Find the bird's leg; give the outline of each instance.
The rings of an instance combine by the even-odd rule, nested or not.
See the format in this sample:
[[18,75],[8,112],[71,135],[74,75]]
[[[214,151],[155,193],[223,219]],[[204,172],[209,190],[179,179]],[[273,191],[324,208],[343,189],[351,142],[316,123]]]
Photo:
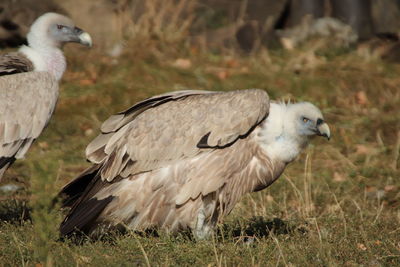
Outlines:
[[212,229],[211,228],[205,221],[206,217],[204,208],[202,207],[199,211],[197,218],[197,222],[194,231],[193,229],[193,234],[196,239],[198,240],[202,240],[207,239],[210,235]]

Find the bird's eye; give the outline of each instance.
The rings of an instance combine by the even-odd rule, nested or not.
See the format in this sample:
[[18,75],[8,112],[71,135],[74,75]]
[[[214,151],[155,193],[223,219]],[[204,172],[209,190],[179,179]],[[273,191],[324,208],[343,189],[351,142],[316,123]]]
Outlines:
[[57,25],[57,29],[61,30],[61,29],[65,27],[62,25]]
[[304,123],[306,123],[310,120],[307,118],[303,117],[303,119],[302,119]]

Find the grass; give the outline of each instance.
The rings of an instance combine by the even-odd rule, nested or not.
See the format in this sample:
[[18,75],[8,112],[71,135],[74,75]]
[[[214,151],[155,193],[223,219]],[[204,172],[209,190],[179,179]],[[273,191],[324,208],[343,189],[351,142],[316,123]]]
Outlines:
[[[2,184],[13,183],[21,185],[23,189],[12,195],[0,195],[0,263],[5,266],[32,266],[38,263],[49,266],[133,266],[193,266],[391,266],[400,264],[400,214],[399,207],[400,185],[399,175],[400,117],[399,107],[400,103],[400,66],[377,61],[368,61],[358,56],[353,49],[335,51],[330,48],[320,48],[315,58],[306,60],[309,46],[305,45],[293,51],[262,51],[252,56],[204,53],[186,49],[173,49],[161,56],[134,50],[126,53],[114,64],[112,59],[95,50],[89,52],[71,48],[67,49],[68,71],[64,76],[59,103],[49,126],[29,151],[26,159],[18,161],[7,172]],[[135,102],[159,93],[186,88],[213,90],[232,90],[252,87],[265,88],[273,99],[290,99],[311,101],[321,108],[331,128],[333,138],[330,142],[317,138],[295,162],[288,166],[281,178],[268,189],[245,196],[224,223],[220,226],[211,240],[196,242],[185,235],[170,236],[161,232],[158,236],[130,233],[124,234],[112,233],[97,241],[87,241],[77,244],[70,240],[58,240],[56,227],[61,217],[53,211],[48,200],[64,184],[89,165],[85,161],[84,148],[96,135],[102,121],[112,114],[127,108]],[[174,67],[177,58],[189,59],[191,67]]]

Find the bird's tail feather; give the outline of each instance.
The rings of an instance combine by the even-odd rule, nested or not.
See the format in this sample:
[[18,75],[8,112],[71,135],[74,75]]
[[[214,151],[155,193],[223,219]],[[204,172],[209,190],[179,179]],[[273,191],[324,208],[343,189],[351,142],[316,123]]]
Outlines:
[[71,208],[68,214],[60,225],[60,232],[62,236],[69,236],[76,232],[79,233],[90,234],[91,231],[96,228],[97,224],[96,220],[104,209],[114,198],[114,195],[103,199],[97,199],[95,196],[97,192],[104,188],[109,186],[111,183],[101,180],[100,173],[101,165],[94,165],[82,173],[75,179],[64,187],[58,195],[66,197],[62,203],[62,206]]
[[95,198],[90,199],[81,203],[74,208],[73,212],[70,212],[61,224],[60,227],[60,232],[62,236],[69,236],[75,233],[85,234],[88,235],[96,226],[96,220],[101,213],[108,204],[113,200],[114,196],[110,196],[106,198],[99,200]]
[[94,165],[85,170],[69,183],[62,188],[58,195],[58,197],[62,199],[62,207],[65,208],[74,206],[75,202],[80,198],[97,174],[100,167],[100,165]]

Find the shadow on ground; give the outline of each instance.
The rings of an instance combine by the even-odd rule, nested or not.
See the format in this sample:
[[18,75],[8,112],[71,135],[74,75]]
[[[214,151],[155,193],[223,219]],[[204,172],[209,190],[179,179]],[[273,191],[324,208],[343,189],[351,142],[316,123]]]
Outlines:
[[[219,227],[215,230],[215,237],[217,241],[230,240],[237,242],[251,243],[258,239],[267,238],[273,233],[275,235],[287,235],[295,233],[306,233],[307,229],[302,225],[300,226],[292,222],[288,222],[278,218],[269,219],[259,216],[243,221],[237,221],[224,224]],[[68,239],[73,243],[78,244],[82,244],[96,240],[112,244],[121,237],[133,234],[142,238],[162,238],[166,233],[159,232],[155,229],[149,229],[145,231],[129,231],[122,227],[118,229],[108,230],[106,233],[100,234],[90,238],[83,233],[78,232],[68,237],[64,237],[60,238],[60,241]],[[190,230],[182,231],[175,235],[169,236],[174,239],[179,240],[185,240],[191,242],[197,242]]]
[[[221,225],[221,226],[216,229],[215,234],[217,240],[232,239],[245,242],[252,242],[256,239],[259,239],[269,237],[272,232],[275,235],[287,235],[295,232],[302,233],[306,233],[307,229],[303,226],[296,225],[292,222],[285,221],[279,218],[275,218],[271,219],[260,216],[256,216],[244,221],[236,221]],[[0,200],[0,222],[5,222],[13,224],[20,224],[25,221],[30,220],[30,213],[31,211],[26,201],[17,199]],[[117,230],[113,230],[101,235],[94,239],[113,243],[114,239],[125,235],[130,232],[121,228]],[[158,231],[155,229],[150,229],[145,231],[135,231],[134,234],[144,237],[160,237]],[[94,240],[79,232],[71,238],[75,243],[81,243],[85,241]],[[177,234],[180,236],[191,241],[195,241],[195,240],[190,231],[184,231]]]
[[0,200],[0,222],[6,222],[14,224],[19,224],[24,221],[29,220],[30,220],[30,209],[27,202],[23,200],[13,199],[6,199],[4,200]]
[[291,222],[285,221],[279,218],[275,218],[271,219],[260,216],[255,216],[243,222],[238,221],[233,223],[223,225],[217,229],[217,237],[221,238],[225,237],[242,240],[245,242],[270,236],[271,232],[275,235],[285,235],[297,232],[300,233],[306,233],[307,229]]

